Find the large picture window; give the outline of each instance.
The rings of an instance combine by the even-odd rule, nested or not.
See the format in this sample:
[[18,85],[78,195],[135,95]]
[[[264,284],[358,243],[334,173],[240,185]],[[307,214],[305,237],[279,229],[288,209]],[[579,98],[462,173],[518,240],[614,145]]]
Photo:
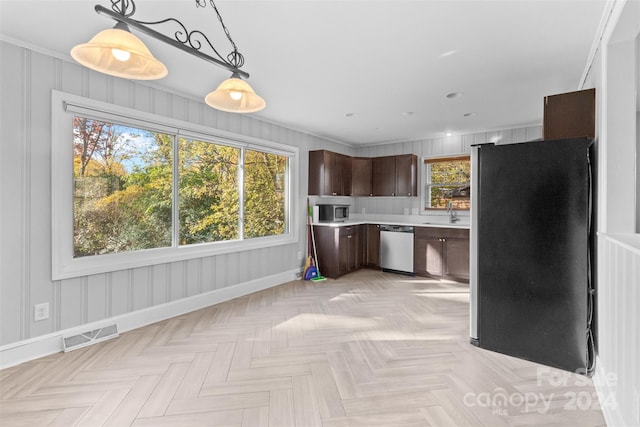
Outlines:
[[424,186],[423,211],[434,209],[446,209],[449,204],[456,210],[466,210],[470,208],[470,156],[456,156],[451,157],[427,158],[423,159],[423,182]]
[[74,257],[79,257],[165,247],[171,247],[171,231],[172,193],[171,189],[173,153],[172,136],[88,118],[74,116],[73,121],[73,159],[74,181],[73,216]]
[[[290,221],[291,170],[298,151],[285,146],[199,127],[122,109],[54,91],[54,123],[53,166],[53,278],[58,279],[248,249],[295,242]],[[69,173],[74,179],[68,182]]]

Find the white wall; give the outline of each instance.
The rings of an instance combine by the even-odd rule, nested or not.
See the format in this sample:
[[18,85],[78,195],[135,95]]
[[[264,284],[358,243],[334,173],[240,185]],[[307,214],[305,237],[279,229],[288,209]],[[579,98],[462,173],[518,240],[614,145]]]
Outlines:
[[[355,156],[372,157],[405,154],[415,154],[419,157],[440,156],[463,154],[470,154],[470,145],[488,143],[505,144],[529,141],[542,138],[542,125],[528,127],[483,132],[432,139],[427,139],[372,146],[357,149]],[[367,214],[404,215],[407,208],[409,213],[420,211],[421,197],[358,197],[353,200],[353,213],[361,214],[364,208]],[[422,172],[418,164],[418,175]],[[418,193],[422,194],[422,189],[418,188]],[[462,217],[466,214],[462,212]]]
[[584,84],[585,88],[596,87],[597,105],[597,270],[597,362],[594,380],[608,426],[640,426],[640,337],[638,330],[640,319],[638,308],[640,304],[640,236],[637,232],[636,199],[638,195],[637,180],[638,150],[636,94],[639,76],[637,68],[639,51],[636,42],[640,28],[640,1],[612,1],[603,15],[610,18],[602,25],[602,38],[598,44],[593,62],[589,64]]
[[[249,116],[219,112],[208,107],[201,101],[170,93],[150,86],[99,74],[73,63],[6,42],[0,42],[0,123],[0,323],[0,348],[89,323],[166,304],[299,269],[303,261],[297,257],[306,250],[305,231],[308,149],[324,148],[350,154],[350,148],[310,135],[258,120]],[[227,131],[300,147],[299,176],[292,178],[297,192],[296,223],[299,240],[296,244],[240,252],[56,281],[51,280],[51,228],[51,93],[52,89]],[[33,322],[33,305],[44,302],[50,302],[50,319],[38,322]]]

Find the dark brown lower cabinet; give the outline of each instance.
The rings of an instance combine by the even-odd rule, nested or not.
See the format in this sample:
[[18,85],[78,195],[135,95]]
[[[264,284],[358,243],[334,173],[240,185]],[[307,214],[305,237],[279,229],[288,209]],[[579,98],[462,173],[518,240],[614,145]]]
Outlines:
[[428,227],[416,227],[414,237],[414,270],[416,275],[429,277],[444,278],[465,282],[469,281],[469,230]]
[[366,258],[364,262],[366,267],[375,268],[380,268],[380,225],[376,224],[367,224],[366,226],[366,252],[365,250]]
[[[336,227],[314,225],[318,264],[322,275],[334,279],[364,267],[379,268],[380,234],[379,224],[368,224],[366,225],[348,225]],[[416,275],[421,276],[450,279],[464,282],[469,280],[469,230],[428,227],[415,227],[414,242],[414,267]]]
[[439,277],[443,276],[443,260],[444,250],[441,236],[439,234],[431,233],[430,229],[424,230],[416,227],[414,231],[414,271],[416,275],[423,276],[428,276]]
[[321,274],[326,277],[332,278],[336,278],[361,268],[363,264],[365,246],[364,242],[365,232],[362,225],[334,227],[316,225],[314,228],[318,261]]

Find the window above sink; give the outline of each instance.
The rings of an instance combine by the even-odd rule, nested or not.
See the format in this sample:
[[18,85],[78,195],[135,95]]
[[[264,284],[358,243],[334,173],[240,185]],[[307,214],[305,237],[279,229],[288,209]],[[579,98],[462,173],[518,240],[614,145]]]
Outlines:
[[422,171],[422,178],[423,187],[421,205],[421,212],[426,214],[435,210],[446,210],[449,205],[455,210],[470,210],[470,155],[456,155],[458,156],[436,157],[427,157],[423,158],[421,163]]

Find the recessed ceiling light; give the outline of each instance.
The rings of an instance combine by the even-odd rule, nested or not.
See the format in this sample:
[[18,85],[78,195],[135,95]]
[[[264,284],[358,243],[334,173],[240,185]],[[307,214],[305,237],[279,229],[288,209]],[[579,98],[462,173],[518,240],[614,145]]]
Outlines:
[[445,133],[445,136],[449,137],[454,135],[453,134],[453,133],[449,131]]
[[463,114],[464,117],[470,117],[475,116],[478,114],[475,112],[468,112]]
[[454,92],[446,94],[446,98],[451,99],[453,99],[458,98],[463,96],[463,93],[459,92]]

